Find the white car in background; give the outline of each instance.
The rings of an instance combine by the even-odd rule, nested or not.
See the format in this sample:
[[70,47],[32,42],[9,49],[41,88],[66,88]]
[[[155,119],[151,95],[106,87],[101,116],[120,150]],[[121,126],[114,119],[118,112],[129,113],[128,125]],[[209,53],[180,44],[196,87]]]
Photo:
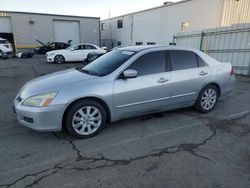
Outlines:
[[51,51],[46,53],[46,58],[48,62],[54,62],[60,64],[66,62],[80,61],[84,61],[89,53],[103,54],[107,52],[107,51],[93,44],[82,43],[82,44],[73,45],[67,48],[68,49],[57,50]]
[[0,38],[0,50],[3,52],[9,54],[7,53],[12,53],[13,51],[13,49],[11,43],[7,40],[3,38]]

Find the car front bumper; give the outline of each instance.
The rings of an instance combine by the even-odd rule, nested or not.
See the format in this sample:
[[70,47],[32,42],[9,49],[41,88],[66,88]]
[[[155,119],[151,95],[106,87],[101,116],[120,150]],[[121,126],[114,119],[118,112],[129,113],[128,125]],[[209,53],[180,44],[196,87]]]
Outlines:
[[44,132],[61,131],[62,127],[62,120],[64,109],[64,105],[54,105],[46,107],[32,107],[24,106],[19,103],[15,100],[14,103],[13,107],[18,119],[19,123],[25,126],[34,130]]
[[47,56],[46,58],[47,62],[54,62],[54,57],[52,56]]

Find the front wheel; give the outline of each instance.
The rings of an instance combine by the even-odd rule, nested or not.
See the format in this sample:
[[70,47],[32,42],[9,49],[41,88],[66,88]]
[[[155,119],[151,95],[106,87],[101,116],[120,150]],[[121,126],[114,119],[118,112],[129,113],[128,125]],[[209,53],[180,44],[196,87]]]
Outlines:
[[65,62],[65,58],[61,55],[56,55],[54,59],[54,62],[58,64],[61,64]]
[[196,104],[195,106],[197,110],[203,113],[207,113],[212,111],[215,107],[217,103],[218,97],[219,92],[217,87],[213,85],[209,85],[205,87],[201,90],[201,91],[196,102]]
[[87,100],[83,100],[73,105],[68,112],[66,116],[66,127],[69,133],[79,138],[87,138],[92,137],[99,133],[102,130],[106,123],[106,113],[104,108],[98,103],[94,101]]

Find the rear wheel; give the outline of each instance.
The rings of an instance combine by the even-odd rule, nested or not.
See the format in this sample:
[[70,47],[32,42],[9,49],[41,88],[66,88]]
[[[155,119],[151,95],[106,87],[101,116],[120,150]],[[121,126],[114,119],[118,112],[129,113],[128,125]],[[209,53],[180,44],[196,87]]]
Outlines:
[[100,132],[102,130],[106,123],[106,113],[104,108],[98,103],[94,101],[87,100],[83,100],[73,105],[69,110],[66,116],[66,127],[69,133],[79,138],[88,138],[94,136]]
[[65,58],[61,55],[56,55],[54,59],[54,62],[58,64],[61,64],[65,62]]
[[89,53],[87,56],[87,60],[88,62],[92,62],[93,61],[99,57],[99,55],[95,53]]
[[213,85],[209,85],[205,87],[201,90],[201,91],[196,102],[196,104],[195,106],[197,110],[203,113],[207,113],[213,110],[215,107],[217,103],[219,92],[217,87]]

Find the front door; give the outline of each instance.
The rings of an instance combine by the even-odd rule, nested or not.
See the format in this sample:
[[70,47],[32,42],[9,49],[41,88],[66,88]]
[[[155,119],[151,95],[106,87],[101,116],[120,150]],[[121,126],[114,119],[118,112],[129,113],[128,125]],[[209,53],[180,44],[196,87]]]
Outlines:
[[143,113],[156,111],[164,107],[168,104],[170,93],[170,73],[167,71],[168,69],[166,62],[166,55],[165,51],[158,51],[156,52],[150,52],[141,56],[130,65],[127,69],[132,69],[137,71],[138,75],[136,78],[129,79],[125,79],[119,78],[114,82],[114,105],[115,111],[120,118],[125,117],[135,116]]

